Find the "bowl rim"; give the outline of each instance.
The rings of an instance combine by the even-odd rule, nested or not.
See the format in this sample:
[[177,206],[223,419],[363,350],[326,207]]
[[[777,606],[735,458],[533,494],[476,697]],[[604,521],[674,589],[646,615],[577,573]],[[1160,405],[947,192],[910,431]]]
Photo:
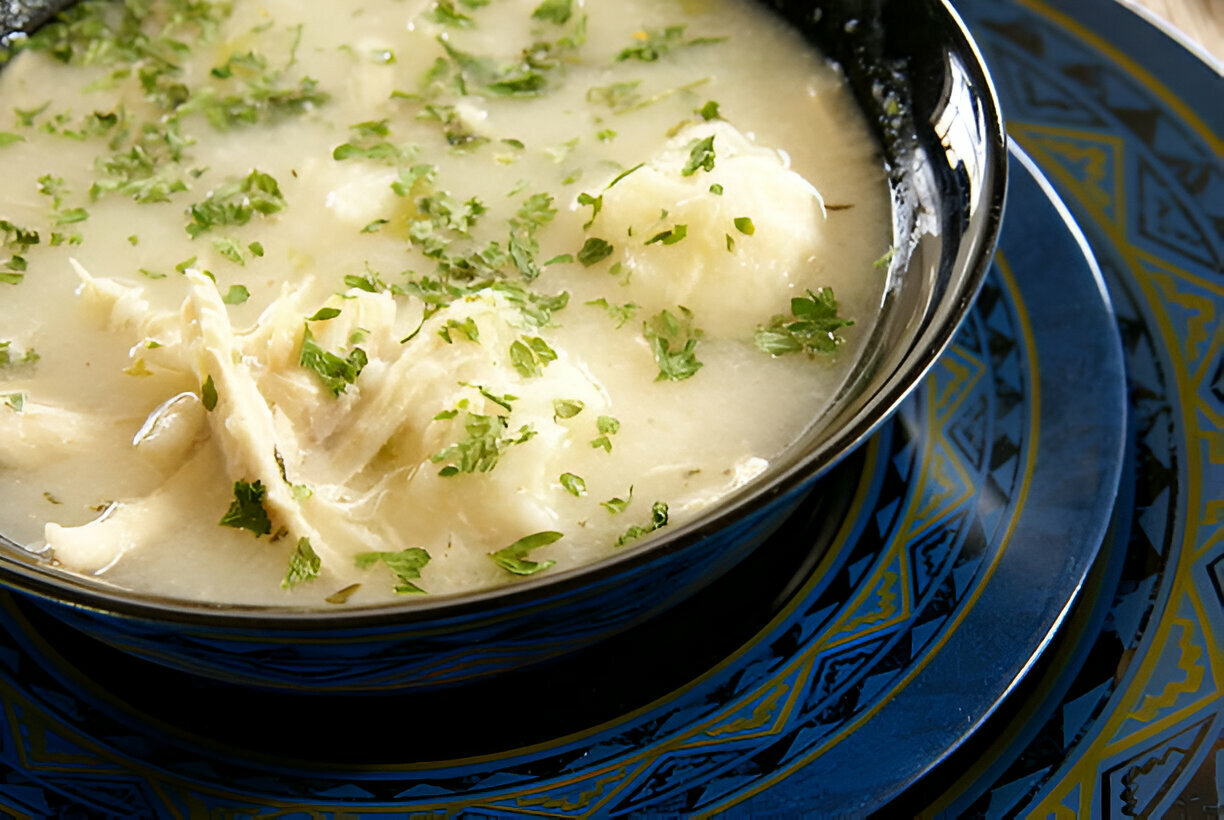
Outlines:
[[685,550],[749,512],[800,491],[845,458],[879,428],[922,381],[949,345],[972,305],[990,267],[1001,228],[1007,184],[1007,138],[997,92],[977,46],[950,0],[930,0],[931,6],[945,14],[957,42],[948,51],[972,58],[962,61],[977,92],[981,120],[988,126],[983,140],[984,155],[991,161],[982,176],[981,208],[986,209],[980,232],[973,237],[978,243],[953,303],[940,320],[917,330],[909,348],[869,400],[811,451],[764,480],[751,482],[693,520],[655,535],[597,560],[551,574],[533,576],[494,587],[386,602],[354,605],[315,604],[309,605],[216,603],[130,590],[41,563],[38,555],[15,557],[8,552],[25,549],[0,533],[0,586],[77,610],[109,616],[210,627],[309,630],[321,625],[353,629],[447,619],[471,623],[475,615],[498,620],[507,611],[584,594]]

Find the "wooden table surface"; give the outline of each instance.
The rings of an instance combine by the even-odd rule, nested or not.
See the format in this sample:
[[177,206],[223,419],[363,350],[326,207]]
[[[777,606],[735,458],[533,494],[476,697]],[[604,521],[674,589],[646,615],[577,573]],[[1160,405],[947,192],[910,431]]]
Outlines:
[[1166,20],[1204,48],[1218,60],[1224,62],[1224,0],[1129,0],[1136,5],[1145,7]]

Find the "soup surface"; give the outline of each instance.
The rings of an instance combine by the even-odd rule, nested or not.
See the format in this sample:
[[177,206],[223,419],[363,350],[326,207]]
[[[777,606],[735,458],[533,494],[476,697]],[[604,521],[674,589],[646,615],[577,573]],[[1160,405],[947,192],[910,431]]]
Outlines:
[[26,42],[0,74],[0,533],[62,567],[122,587],[211,602],[340,606],[482,588],[590,562],[691,518],[753,479],[827,406],[859,355],[882,296],[891,228],[887,184],[876,147],[838,72],[766,12],[737,0],[469,0],[344,2],[85,2]]

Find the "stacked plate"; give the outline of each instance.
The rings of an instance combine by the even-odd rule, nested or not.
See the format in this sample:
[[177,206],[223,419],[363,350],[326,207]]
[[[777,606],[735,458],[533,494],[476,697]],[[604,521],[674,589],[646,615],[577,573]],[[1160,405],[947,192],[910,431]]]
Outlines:
[[631,632],[558,674],[521,673],[455,695],[292,696],[233,688],[154,667],[88,641],[12,597],[0,597],[0,696],[8,730],[0,740],[0,803],[39,817],[81,810],[101,815],[279,814],[289,810],[350,816],[421,813],[572,815],[652,814],[839,815],[885,814],[1162,816],[1178,805],[1224,803],[1224,334],[1224,172],[1220,167],[1224,80],[1218,72],[1114,0],[966,0],[959,4],[993,70],[1014,142],[1007,219],[995,266],[970,318],[923,386],[870,444],[829,476],[756,561],[644,631]]

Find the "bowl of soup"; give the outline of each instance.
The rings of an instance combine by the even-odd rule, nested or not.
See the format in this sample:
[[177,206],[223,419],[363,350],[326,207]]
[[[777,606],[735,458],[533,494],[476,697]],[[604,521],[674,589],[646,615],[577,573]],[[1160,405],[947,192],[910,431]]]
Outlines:
[[990,80],[956,15],[945,2],[523,2],[207,3],[27,4],[5,14],[0,99],[15,114],[0,140],[0,580],[88,635],[150,660],[230,681],[273,687],[347,690],[444,686],[556,658],[649,619],[739,567],[809,495],[814,482],[868,437],[913,389],[950,340],[984,276],[999,229],[1006,176],[1004,140]]

